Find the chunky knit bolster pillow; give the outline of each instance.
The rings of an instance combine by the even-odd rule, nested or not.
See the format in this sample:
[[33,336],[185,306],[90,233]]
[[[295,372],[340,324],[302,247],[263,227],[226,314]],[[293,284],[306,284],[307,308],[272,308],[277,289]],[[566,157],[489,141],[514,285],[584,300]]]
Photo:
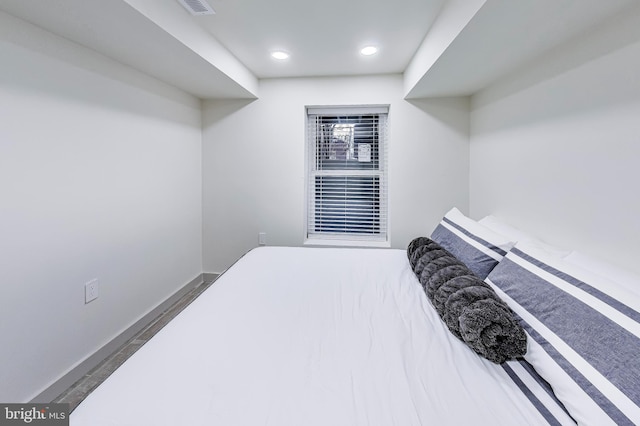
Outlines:
[[408,246],[407,253],[411,267],[425,291],[429,300],[452,333],[480,355],[491,361],[499,364],[525,355],[527,348],[526,334],[509,307],[497,295],[491,287],[471,272],[469,268],[437,243],[425,236],[413,240]]

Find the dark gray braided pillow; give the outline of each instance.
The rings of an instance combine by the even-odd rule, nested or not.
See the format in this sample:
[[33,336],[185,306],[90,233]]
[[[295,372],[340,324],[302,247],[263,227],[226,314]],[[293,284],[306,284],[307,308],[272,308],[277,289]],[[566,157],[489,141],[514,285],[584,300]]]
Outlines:
[[527,348],[526,335],[510,308],[498,297],[491,287],[474,274],[468,267],[449,252],[427,237],[421,237],[413,240],[408,246],[407,253],[412,268],[432,304],[451,332],[469,346],[475,352],[493,362],[498,363],[524,356]]

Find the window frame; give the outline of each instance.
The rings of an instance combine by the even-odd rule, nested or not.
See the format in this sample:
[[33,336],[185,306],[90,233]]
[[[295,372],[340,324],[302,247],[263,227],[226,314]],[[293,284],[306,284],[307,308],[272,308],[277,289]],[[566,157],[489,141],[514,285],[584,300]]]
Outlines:
[[[388,198],[388,158],[389,132],[388,128],[389,112],[389,105],[351,105],[347,106],[305,106],[305,175],[304,179],[305,191],[304,226],[304,245],[346,246],[363,247],[390,247],[390,236]],[[349,169],[337,169],[334,174],[316,170],[316,155],[318,132],[313,128],[316,116],[361,116],[363,115],[378,115],[377,131],[378,155],[378,168],[355,174],[359,176],[378,176],[379,182],[378,191],[381,234],[366,234],[356,235],[346,232],[324,232],[311,229],[311,223],[315,222],[316,202],[316,195],[315,188],[316,176],[346,176],[353,175],[353,171]]]

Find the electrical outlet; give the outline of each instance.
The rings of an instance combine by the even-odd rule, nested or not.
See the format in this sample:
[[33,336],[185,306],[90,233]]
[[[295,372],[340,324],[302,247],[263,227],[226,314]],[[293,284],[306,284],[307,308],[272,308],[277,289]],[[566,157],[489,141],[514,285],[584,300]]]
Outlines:
[[260,232],[259,235],[259,245],[263,246],[266,245],[266,233],[264,232]]
[[97,279],[93,279],[85,284],[85,304],[86,304],[97,298],[99,295],[99,283]]

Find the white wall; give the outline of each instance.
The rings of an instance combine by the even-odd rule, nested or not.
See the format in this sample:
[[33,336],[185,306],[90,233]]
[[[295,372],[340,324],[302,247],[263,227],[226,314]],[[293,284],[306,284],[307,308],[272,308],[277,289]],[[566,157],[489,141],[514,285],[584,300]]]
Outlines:
[[[486,0],[448,0],[443,4],[440,12],[404,72],[404,93],[407,98],[425,97],[421,95],[416,94],[425,91],[425,77],[449,47],[461,33],[486,2]],[[433,76],[427,80],[432,81]]]
[[[198,100],[95,53],[0,12],[0,185],[0,402],[26,402],[202,272],[201,257],[201,113]],[[84,305],[84,283],[94,278],[100,281],[100,298]]]
[[204,103],[203,122],[203,155],[204,271],[220,272],[246,251],[258,245],[258,232],[266,232],[268,245],[301,245],[304,237],[305,163],[305,105],[337,105],[390,104],[389,122],[390,134],[389,154],[390,228],[392,247],[403,248],[414,237],[430,233],[444,213],[455,204],[465,211],[468,206],[468,99],[443,99],[410,103],[403,100],[402,76],[397,75],[372,77],[316,78],[262,80],[259,87],[260,99],[253,101],[208,101]]
[[640,17],[636,14],[614,20],[592,34],[551,53],[529,69],[477,95],[472,99],[470,161],[470,207],[472,216],[476,218],[492,213],[551,242],[570,248],[576,248],[640,272],[638,260],[640,236],[640,198],[638,194],[640,146]]

